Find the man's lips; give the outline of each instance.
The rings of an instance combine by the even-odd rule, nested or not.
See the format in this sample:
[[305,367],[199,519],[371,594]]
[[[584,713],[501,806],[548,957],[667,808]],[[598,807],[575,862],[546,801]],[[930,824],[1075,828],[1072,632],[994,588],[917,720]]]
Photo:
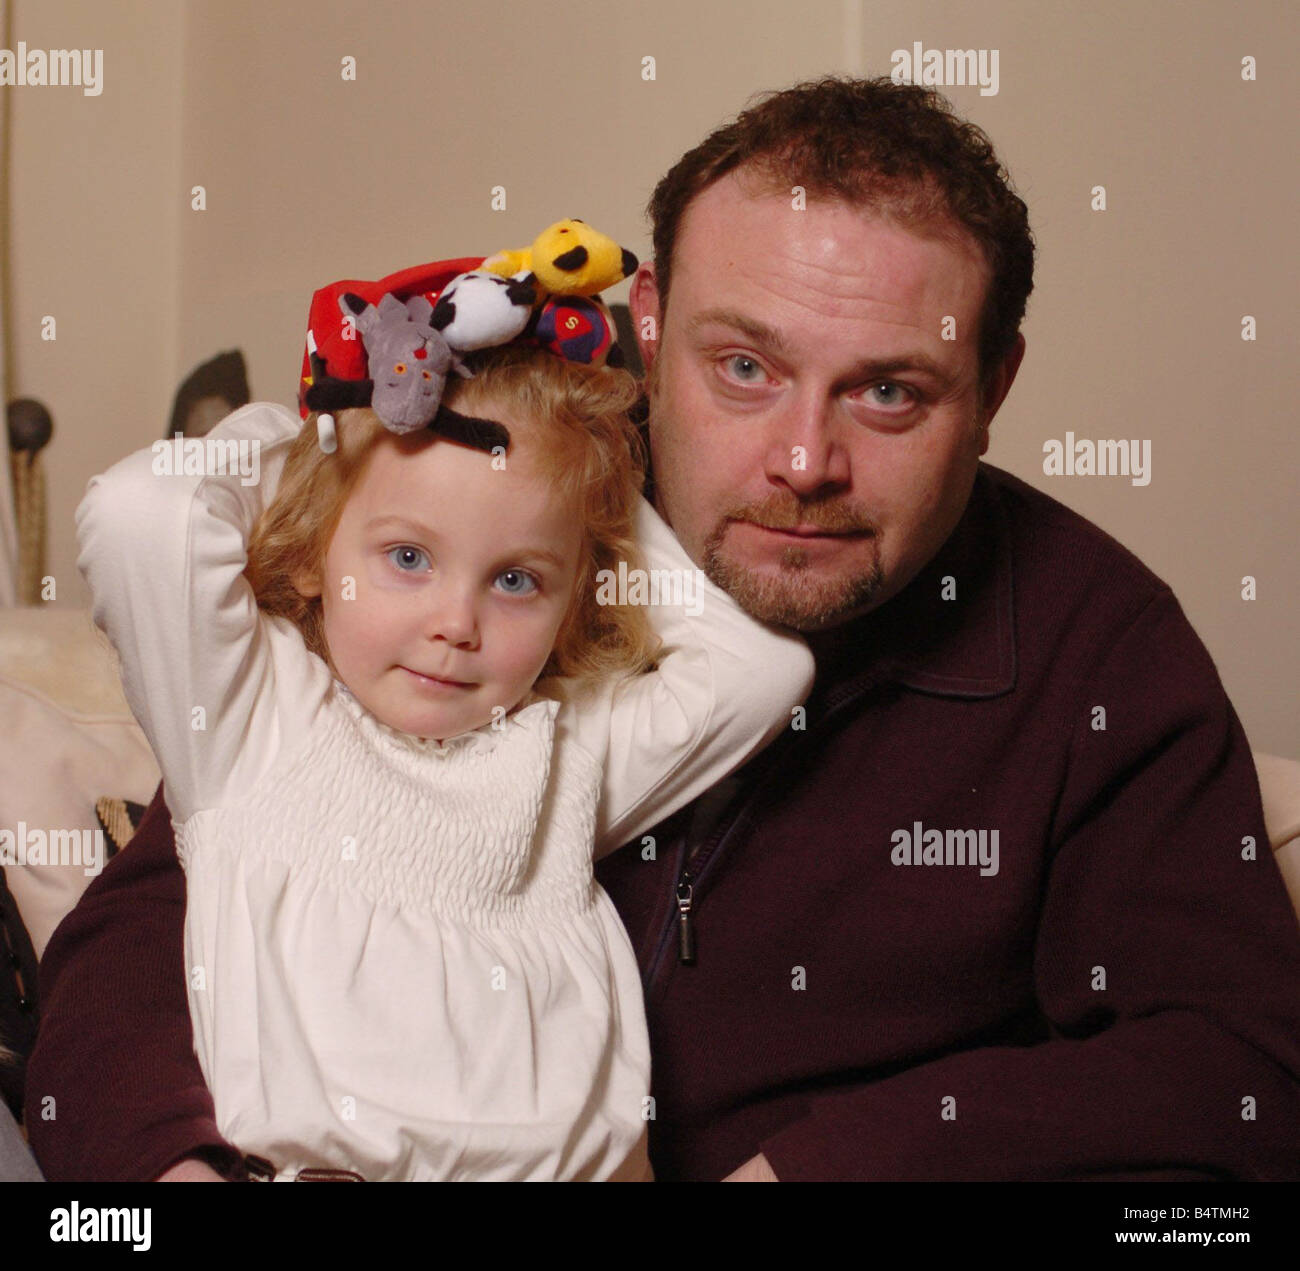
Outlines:
[[743,520],[736,523],[751,526],[769,533],[802,539],[823,538],[854,538],[871,537],[874,532],[868,529],[852,529],[838,530],[815,525],[799,525],[788,527],[767,525],[759,522]]

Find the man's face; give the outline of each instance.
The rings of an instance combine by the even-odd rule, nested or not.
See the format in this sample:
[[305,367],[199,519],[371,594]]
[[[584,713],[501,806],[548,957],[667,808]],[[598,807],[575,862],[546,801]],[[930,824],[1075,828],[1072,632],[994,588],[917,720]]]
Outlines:
[[977,325],[988,273],[978,249],[892,227],[838,201],[810,198],[805,211],[794,210],[788,193],[771,193],[739,173],[711,185],[688,206],[679,230],[667,314],[661,316],[652,266],[642,265],[632,285],[632,314],[657,318],[658,340],[642,344],[649,371],[651,447],[659,507],[694,560],[757,618],[809,631],[829,626],[892,598],[929,561],[961,518],[987,438],[987,425],[1019,366],[1020,345],[981,414],[978,393]]
[[560,497],[527,448],[517,448],[505,470],[495,469],[489,455],[449,441],[387,436],[381,439],[348,500],[324,558],[321,577],[299,581],[299,591],[322,596],[326,640],[335,672],[361,703],[385,724],[412,735],[442,740],[479,727],[494,719],[494,708],[513,709],[528,691],[548,660],[572,596],[581,561],[582,535],[575,500]]

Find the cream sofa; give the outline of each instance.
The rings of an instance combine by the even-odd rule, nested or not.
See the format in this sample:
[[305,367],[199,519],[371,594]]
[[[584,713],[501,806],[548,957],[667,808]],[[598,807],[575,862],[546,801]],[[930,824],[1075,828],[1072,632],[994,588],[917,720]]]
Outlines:
[[[105,795],[148,804],[160,779],[156,762],[122,695],[114,652],[84,610],[0,609],[0,828],[17,832],[18,822],[47,830],[96,830],[95,802]],[[83,864],[22,866],[6,865],[7,882],[39,959],[56,927],[94,877]],[[1300,912],[1300,762],[1256,753],[1269,839],[1299,916]]]

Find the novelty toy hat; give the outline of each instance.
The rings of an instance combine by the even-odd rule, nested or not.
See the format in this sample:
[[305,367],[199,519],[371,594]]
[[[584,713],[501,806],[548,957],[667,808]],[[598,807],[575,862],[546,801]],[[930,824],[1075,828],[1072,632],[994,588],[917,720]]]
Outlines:
[[570,361],[594,366],[623,364],[609,311],[594,294],[627,276],[637,267],[636,257],[581,221],[567,220],[548,227],[529,248],[503,251],[490,258],[461,258],[415,266],[375,282],[345,280],[318,290],[312,298],[299,394],[301,416],[317,411],[318,439],[323,451],[334,451],[337,440],[331,411],[368,405],[390,431],[401,434],[425,428],[483,450],[509,446],[509,432],[501,424],[460,414],[441,404],[448,374],[472,375],[461,354],[514,342],[530,342]]

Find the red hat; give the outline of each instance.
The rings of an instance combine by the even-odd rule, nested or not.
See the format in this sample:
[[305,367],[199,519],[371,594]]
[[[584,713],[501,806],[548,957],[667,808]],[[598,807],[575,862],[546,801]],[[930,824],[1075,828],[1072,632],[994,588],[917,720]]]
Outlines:
[[[448,374],[472,374],[462,357],[474,351],[525,340],[567,360],[594,366],[623,364],[609,310],[589,291],[602,289],[635,268],[636,258],[582,222],[561,222],[541,234],[529,251],[438,261],[405,269],[377,281],[341,280],[316,291],[312,298],[298,394],[302,418],[316,411],[320,446],[330,452],[337,446],[332,411],[370,405],[387,428],[399,434],[426,427],[487,451],[509,446],[509,433],[500,423],[462,416],[440,404]],[[535,252],[557,274],[548,284],[560,293],[542,291],[529,262],[513,274],[502,258],[531,262]],[[559,228],[568,237],[551,245],[548,235]],[[590,239],[591,249],[572,246],[573,237]]]
[[[344,294],[351,293],[376,306],[387,293],[402,301],[420,295],[435,303],[442,291],[454,278],[479,266],[484,257],[472,257],[429,263],[408,268],[376,281],[346,280],[333,283],[315,292],[310,305],[307,337],[298,394],[301,416],[305,420],[313,407],[307,402],[308,390],[325,380],[334,381],[361,382],[367,379],[367,362],[365,350],[354,323],[344,316],[339,303]],[[321,409],[331,409],[327,401],[320,401]]]

